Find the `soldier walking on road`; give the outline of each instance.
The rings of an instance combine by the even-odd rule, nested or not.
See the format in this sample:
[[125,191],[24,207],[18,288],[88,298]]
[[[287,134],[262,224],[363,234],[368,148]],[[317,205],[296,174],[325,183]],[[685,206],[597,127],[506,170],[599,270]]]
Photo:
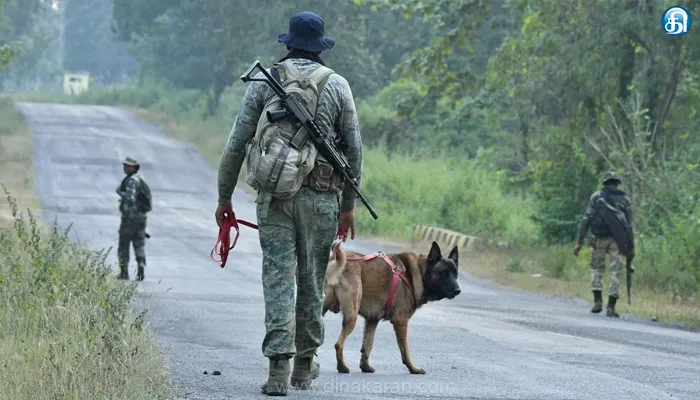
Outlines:
[[[611,272],[611,277],[609,287],[609,298],[605,313],[609,317],[620,317],[614,308],[620,295],[620,279],[622,271],[626,263],[625,255],[621,253],[619,248],[610,228],[596,210],[596,203],[601,197],[606,198],[607,202],[615,208],[625,214],[630,230],[632,229],[632,205],[629,197],[617,187],[621,182],[615,172],[609,172],[604,175],[603,182],[604,188],[591,196],[580,227],[578,242],[574,250],[574,255],[578,256],[589,226],[594,236],[592,245],[591,268],[591,282],[594,299],[594,306],[590,312],[597,313],[602,311],[602,303],[603,276],[606,266],[606,260]],[[631,262],[634,256],[634,250],[628,256]]]
[[[294,358],[291,385],[306,390],[319,373],[319,363],[313,358],[324,339],[324,326],[322,312],[324,279],[332,242],[339,236],[345,240],[350,229],[353,240],[355,235],[354,209],[356,194],[351,190],[343,190],[342,177],[315,149],[305,130],[292,126],[287,118],[273,123],[261,118],[263,111],[280,100],[265,83],[254,81],[248,87],[220,161],[218,180],[219,199],[215,215],[217,223],[221,228],[224,217],[232,216],[231,199],[244,159],[248,160],[246,182],[258,191],[257,216],[260,243],[263,255],[262,268],[266,332],[262,345],[263,355],[269,359],[269,375],[262,392],[271,395],[286,395],[290,379],[290,358]],[[324,22],[320,16],[309,12],[302,12],[290,17],[289,31],[278,36],[290,52],[268,71],[276,79],[281,81],[286,90],[301,92],[320,130],[339,140],[341,149],[358,181],[361,175],[362,151],[360,132],[352,91],[344,78],[326,67],[320,57],[321,52],[332,48],[336,41],[324,36]],[[262,152],[246,150],[250,142],[264,143]],[[279,166],[275,173],[260,177],[269,165]],[[299,170],[308,169],[307,173],[287,166],[296,162],[300,163]],[[284,196],[276,195],[280,190],[287,190]],[[274,186],[277,192],[267,189],[266,185]],[[308,156],[307,162],[298,161]]]
[[146,266],[145,244],[147,221],[147,214],[151,209],[151,198],[150,189],[138,172],[141,165],[134,159],[128,156],[123,162],[123,169],[126,176],[115,191],[120,197],[120,203],[121,221],[119,230],[118,254],[120,269],[119,279],[129,280],[128,268],[130,255],[130,246],[133,242],[134,253],[138,266],[137,280],[142,281],[144,277],[144,270]]

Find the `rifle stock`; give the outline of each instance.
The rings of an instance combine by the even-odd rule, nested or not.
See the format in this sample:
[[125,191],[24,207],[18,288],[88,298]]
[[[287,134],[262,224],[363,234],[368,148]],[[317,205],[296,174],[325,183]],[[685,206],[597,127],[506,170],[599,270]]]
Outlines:
[[[369,202],[361,192],[357,183],[357,179],[353,174],[349,165],[328,135],[322,133],[314,121],[313,117],[305,107],[300,103],[298,99],[286,93],[284,89],[263,67],[259,60],[255,60],[247,71],[239,78],[244,82],[259,81],[267,83],[272,89],[282,100],[283,108],[278,110],[269,111],[266,116],[272,123],[284,117],[289,116],[296,120],[299,124],[305,127],[318,150],[333,166],[334,168],[342,174],[345,179],[345,184],[350,186],[375,220],[378,219],[378,215]],[[251,77],[251,74],[258,68],[265,78],[259,78]]]

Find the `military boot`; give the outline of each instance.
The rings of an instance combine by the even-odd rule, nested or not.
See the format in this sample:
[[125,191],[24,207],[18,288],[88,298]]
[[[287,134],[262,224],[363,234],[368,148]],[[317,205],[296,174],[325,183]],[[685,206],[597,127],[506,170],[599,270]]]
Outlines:
[[145,277],[144,272],[146,264],[144,259],[139,259],[138,262],[137,278],[135,278],[139,281],[143,281]]
[[270,358],[269,365],[269,373],[267,382],[262,387],[262,393],[271,396],[286,396],[289,384],[290,368],[290,364],[289,359],[281,358]]
[[594,306],[591,310],[592,313],[599,313],[602,311],[603,307],[602,292],[597,290],[593,290],[594,298]]
[[619,318],[619,314],[615,311],[615,307],[617,299],[617,297],[609,296],[608,304],[606,309],[608,317],[612,317]]
[[118,275],[118,279],[123,280],[128,280],[129,278],[128,267],[128,263],[120,262],[120,274]]
[[313,380],[319,376],[320,364],[311,357],[294,357],[294,366],[291,378],[291,385],[298,389],[305,390],[309,390]]

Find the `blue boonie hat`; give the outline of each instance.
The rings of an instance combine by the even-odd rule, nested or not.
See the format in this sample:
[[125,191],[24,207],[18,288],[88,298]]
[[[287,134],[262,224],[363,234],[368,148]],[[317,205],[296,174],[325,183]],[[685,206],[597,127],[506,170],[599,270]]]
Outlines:
[[289,24],[289,32],[279,34],[278,41],[292,48],[314,52],[318,52],[330,49],[334,46],[335,40],[329,37],[324,36],[325,21],[315,13],[304,11],[291,16]]

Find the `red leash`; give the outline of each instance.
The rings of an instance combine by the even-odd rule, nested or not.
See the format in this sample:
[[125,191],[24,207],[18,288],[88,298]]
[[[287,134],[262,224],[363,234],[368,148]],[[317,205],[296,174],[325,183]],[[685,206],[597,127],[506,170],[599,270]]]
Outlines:
[[[236,219],[235,213],[231,213],[231,215],[223,220],[222,225],[219,230],[218,239],[210,254],[211,259],[216,262],[221,262],[220,267],[224,268],[230,251],[235,247],[240,234],[239,227],[239,223],[254,229],[259,229],[256,224],[240,219]],[[231,234],[230,232],[231,228],[236,229],[236,234],[232,244],[231,243]],[[218,248],[219,250],[216,254],[222,258],[219,260],[214,259],[214,254]]]

